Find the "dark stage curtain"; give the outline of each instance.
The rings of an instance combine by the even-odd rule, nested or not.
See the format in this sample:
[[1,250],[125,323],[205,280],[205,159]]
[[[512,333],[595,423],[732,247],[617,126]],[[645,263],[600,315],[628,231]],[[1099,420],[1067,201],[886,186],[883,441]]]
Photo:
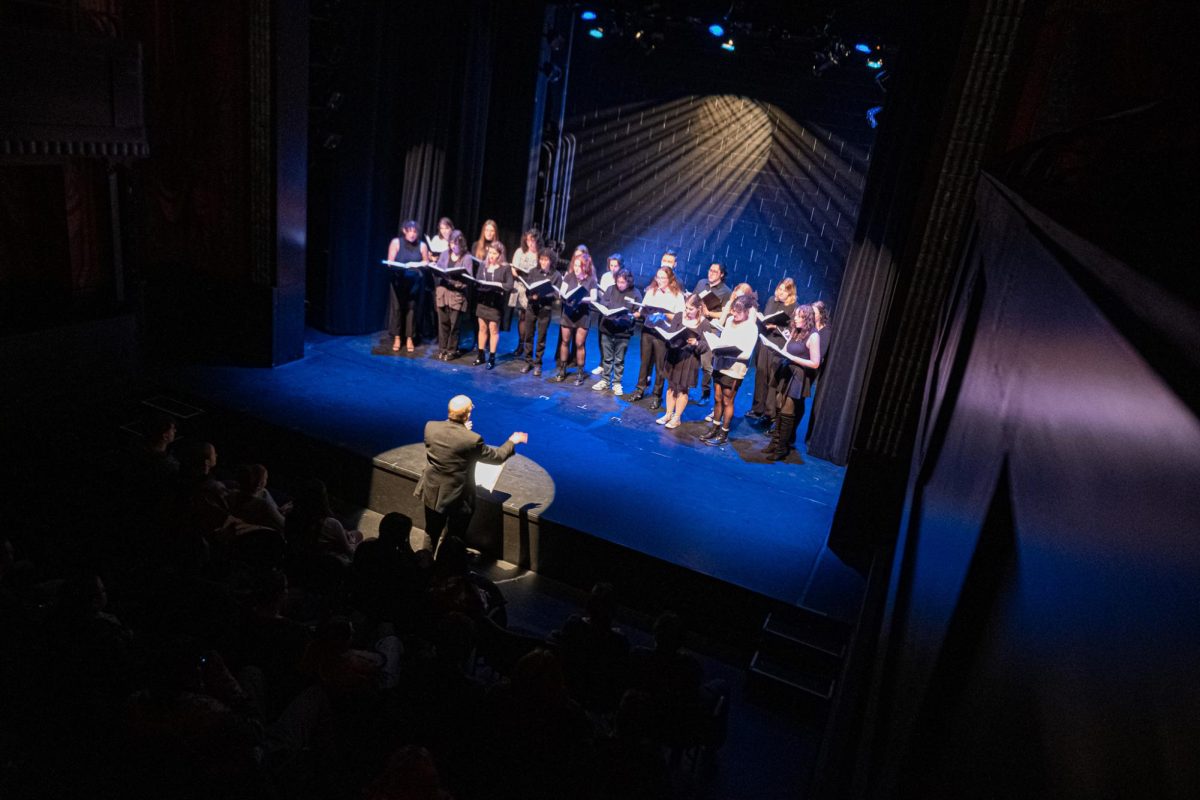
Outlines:
[[[312,321],[334,334],[359,334],[380,330],[386,319],[388,274],[379,264],[403,220],[416,219],[431,236],[440,216],[449,216],[471,241],[478,233],[480,190],[489,111],[494,13],[493,2],[474,0],[460,3],[368,3],[358,15],[344,23],[354,44],[352,62],[342,67],[339,88],[348,98],[340,120],[341,144],[322,166],[328,181],[325,197],[309,198],[313,206],[328,205],[328,230],[319,234],[329,242],[324,310]],[[449,15],[465,22],[446,38],[424,36],[425,32],[444,30]]]
[[[1020,162],[1068,185],[1043,184],[1040,204],[985,174],[979,185],[973,237],[934,346],[912,465],[904,525],[897,543],[882,641],[894,642],[877,661],[876,742],[882,743],[868,772],[869,797],[1060,796],[1192,796],[1198,774],[1184,755],[1196,748],[1194,664],[1198,601],[1196,583],[1178,576],[1195,574],[1200,564],[1190,544],[1200,508],[1192,490],[1200,473],[1200,432],[1194,376],[1200,364],[1200,316],[1186,285],[1149,279],[1161,266],[1125,261],[1112,253],[1123,242],[1134,246],[1161,216],[1147,209],[1112,224],[1104,244],[1081,237],[1066,208],[1087,209],[1095,198],[1116,198],[1121,161],[1100,180],[1076,180],[1074,159],[1084,151],[1136,153],[1132,139],[1100,135],[1076,137],[1068,150],[1052,142]],[[1176,162],[1181,176],[1123,183],[1130,194],[1157,187],[1188,206],[1196,195],[1194,166]],[[1193,224],[1168,234],[1179,252],[1194,252]],[[1130,158],[1148,173],[1169,164]],[[1121,753],[1122,769],[1110,769],[1111,753]],[[1054,680],[1072,673],[1070,692]],[[1057,166],[1042,172],[1043,157]],[[1094,668],[1071,672],[1081,662]]]

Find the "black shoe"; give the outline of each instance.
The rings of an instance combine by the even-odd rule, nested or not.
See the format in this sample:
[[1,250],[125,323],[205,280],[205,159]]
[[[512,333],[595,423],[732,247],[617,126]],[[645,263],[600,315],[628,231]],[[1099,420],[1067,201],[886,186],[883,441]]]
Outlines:
[[714,422],[706,432],[699,437],[702,442],[708,443],[709,439],[716,437],[721,428],[719,424]]
[[487,370],[491,370],[495,368],[496,362],[496,355],[494,352],[489,354],[487,361],[486,368]]
[[661,397],[656,396],[648,408],[653,411],[658,410],[662,407],[662,401]]
[[791,438],[794,434],[796,426],[796,417],[792,415],[784,415],[780,414],[773,438],[773,442],[777,442],[774,452],[771,456],[771,460],[778,461],[784,461],[792,448]]
[[553,376],[553,381],[558,382],[562,382],[566,380],[567,375],[565,367],[563,365],[559,365],[558,369],[554,377]]
[[485,350],[478,350],[477,355],[473,363],[473,366],[478,366],[484,364],[486,361]]
[[769,443],[759,451],[770,460],[782,460],[778,455],[780,448],[779,430],[777,427],[772,431]]
[[729,431],[722,428],[720,428],[718,434],[714,437],[709,437],[701,440],[707,445],[716,446],[727,444]]
[[521,369],[521,374],[526,374],[533,370],[534,366],[532,362],[526,362]]
[[533,366],[533,377],[541,377],[542,373],[542,367],[539,363]]
[[577,386],[583,385],[586,379],[586,372],[580,370],[577,375],[573,382]]
[[645,391],[639,388],[628,398],[629,402],[637,402],[645,397]]

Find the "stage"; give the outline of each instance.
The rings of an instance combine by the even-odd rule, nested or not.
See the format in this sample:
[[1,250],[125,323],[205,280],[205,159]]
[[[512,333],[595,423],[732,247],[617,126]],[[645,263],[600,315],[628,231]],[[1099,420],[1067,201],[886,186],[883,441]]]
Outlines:
[[[361,473],[371,484],[366,503],[375,511],[401,510],[423,524],[410,488],[424,464],[422,433],[426,420],[444,418],[449,397],[464,392],[475,401],[474,427],[489,443],[499,444],[514,430],[527,431],[530,440],[506,466],[494,493],[487,496],[473,527],[506,525],[514,534],[496,542],[497,556],[537,569],[552,555],[558,565],[596,550],[587,537],[615,546],[618,564],[640,554],[789,605],[808,607],[838,618],[852,617],[858,577],[825,547],[844,471],[824,461],[791,455],[786,463],[767,463],[757,451],[767,442],[762,432],[741,419],[751,402],[752,382],[746,381],[737,397],[735,423],[728,446],[709,447],[699,441],[708,407],[690,404],[680,427],[669,431],[655,424],[649,397],[636,404],[590,388],[597,379],[589,374],[584,386],[553,382],[554,362],[548,351],[541,379],[519,373],[521,362],[505,355],[515,346],[515,331],[502,334],[497,368],[472,367],[473,353],[447,364],[432,358],[433,346],[420,345],[414,354],[381,355],[379,335],[332,337],[309,329],[303,360],[272,369],[180,365],[164,372],[169,384],[195,397],[315,441],[372,467]],[[629,350],[624,385],[632,393],[639,357],[636,337]],[[593,334],[589,341],[588,368],[598,363]]]

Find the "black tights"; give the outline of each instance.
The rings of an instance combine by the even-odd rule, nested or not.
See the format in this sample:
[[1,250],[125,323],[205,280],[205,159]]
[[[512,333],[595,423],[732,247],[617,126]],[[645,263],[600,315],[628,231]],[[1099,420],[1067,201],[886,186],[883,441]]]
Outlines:
[[564,327],[560,325],[559,334],[558,363],[567,364],[571,340],[573,335],[576,352],[576,363],[580,368],[585,364],[586,344],[588,329],[581,327],[574,328]]

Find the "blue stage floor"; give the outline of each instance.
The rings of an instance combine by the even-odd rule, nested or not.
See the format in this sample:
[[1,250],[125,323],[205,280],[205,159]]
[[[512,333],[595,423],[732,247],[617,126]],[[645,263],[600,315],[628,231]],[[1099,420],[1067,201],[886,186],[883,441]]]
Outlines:
[[[373,458],[395,451],[416,453],[426,420],[444,418],[449,397],[465,392],[475,401],[474,426],[489,443],[498,444],[513,430],[527,430],[531,441],[519,449],[520,458],[541,467],[554,483],[548,504],[535,510],[541,517],[790,604],[813,605],[807,595],[819,557],[825,571],[833,554],[824,548],[845,470],[814,458],[801,463],[766,463],[757,452],[766,441],[762,433],[740,419],[751,403],[751,382],[746,382],[737,398],[735,425],[729,445],[717,449],[698,442],[707,408],[690,404],[681,427],[670,432],[656,425],[647,399],[635,404],[591,389],[592,375],[582,387],[550,381],[554,361],[548,352],[544,377],[519,374],[520,363],[503,357],[494,371],[470,366],[471,355],[447,364],[433,359],[428,345],[398,356],[371,354],[380,342],[379,336],[332,337],[309,330],[304,359],[275,369],[194,366],[174,368],[168,376],[181,388],[225,406]],[[639,353],[636,340],[628,353],[625,386],[632,392]],[[502,334],[500,354],[515,346],[515,332]],[[589,369],[598,361],[593,335],[589,342]],[[531,463],[514,468],[529,475]],[[507,468],[497,489],[504,492]]]

